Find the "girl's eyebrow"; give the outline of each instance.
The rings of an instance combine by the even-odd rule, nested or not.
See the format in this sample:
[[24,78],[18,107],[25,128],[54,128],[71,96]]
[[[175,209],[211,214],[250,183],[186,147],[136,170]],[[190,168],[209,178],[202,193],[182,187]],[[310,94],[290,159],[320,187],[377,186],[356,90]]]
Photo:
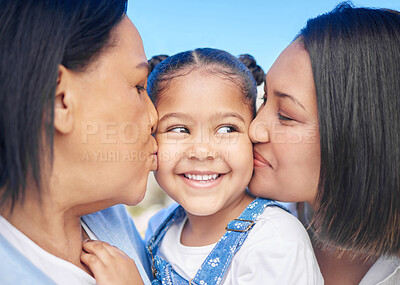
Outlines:
[[160,120],[158,121],[161,122],[168,119],[169,118],[174,117],[172,118],[184,119],[189,120],[191,118],[188,114],[179,112],[175,112],[171,113],[168,113],[162,116]]
[[[178,112],[174,112],[172,113],[168,113],[163,115],[159,121],[159,123],[170,118],[176,118],[184,120],[191,120],[191,116],[185,113]],[[217,113],[212,116],[212,119],[224,119],[229,117],[233,117],[238,119],[244,123],[245,121],[243,117],[239,113],[233,112],[228,112],[224,113],[220,112],[221,113]]]
[[212,117],[216,119],[224,119],[229,117],[233,117],[238,119],[244,123],[245,123],[244,117],[239,114],[240,113],[232,112],[221,113],[223,112],[213,115]]

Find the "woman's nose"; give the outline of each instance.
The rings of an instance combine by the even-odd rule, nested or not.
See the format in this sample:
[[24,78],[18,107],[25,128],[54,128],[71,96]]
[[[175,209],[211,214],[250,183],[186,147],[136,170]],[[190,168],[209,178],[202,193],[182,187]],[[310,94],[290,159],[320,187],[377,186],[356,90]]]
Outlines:
[[269,129],[266,118],[263,113],[264,113],[262,109],[257,115],[255,119],[251,122],[249,129],[249,136],[252,142],[255,143],[264,143],[269,142],[270,139],[269,134]]
[[147,94],[146,95],[146,100],[149,117],[151,129],[151,133],[153,134],[156,130],[158,122],[158,114],[151,100]]

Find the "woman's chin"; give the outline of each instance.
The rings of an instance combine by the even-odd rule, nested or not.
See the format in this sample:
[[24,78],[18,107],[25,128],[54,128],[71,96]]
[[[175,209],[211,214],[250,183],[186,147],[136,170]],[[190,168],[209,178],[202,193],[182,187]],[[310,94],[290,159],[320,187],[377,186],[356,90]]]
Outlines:
[[[119,190],[121,194],[119,200],[119,204],[124,204],[128,206],[134,206],[140,203],[144,198],[146,193],[147,185],[147,177],[146,175],[146,179],[135,180],[130,182],[130,183]],[[115,192],[119,191],[115,189],[114,195],[118,195]]]
[[268,187],[263,183],[259,183],[255,181],[251,180],[253,181],[250,181],[248,188],[251,194],[258,197],[276,200],[281,200],[277,198],[281,198],[277,193],[276,189],[271,189]]

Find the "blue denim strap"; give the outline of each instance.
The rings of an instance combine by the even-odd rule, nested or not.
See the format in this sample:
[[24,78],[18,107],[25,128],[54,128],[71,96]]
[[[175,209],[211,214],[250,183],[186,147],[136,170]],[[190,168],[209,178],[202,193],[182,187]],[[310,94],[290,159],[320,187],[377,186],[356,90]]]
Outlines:
[[[168,273],[166,277],[162,269],[166,265],[161,258],[157,257],[157,252],[160,244],[165,234],[170,227],[175,221],[179,221],[185,217],[185,213],[184,209],[179,205],[175,210],[170,213],[169,215],[158,228],[148,242],[146,248],[148,253],[151,258],[152,264],[151,268],[152,270],[153,277],[160,280],[168,277]],[[159,284],[154,282],[158,280],[154,280],[151,284]],[[162,283],[165,284],[176,284],[174,283]]]
[[162,259],[158,256],[155,256],[154,261],[155,261],[155,265],[154,265],[157,270],[157,279],[156,279],[151,283],[154,285],[187,285],[190,283],[189,282],[178,274],[172,267],[168,261]]
[[255,223],[255,222],[263,212],[267,206],[277,206],[287,211],[286,208],[272,200],[258,198],[251,202],[238,218],[228,223],[226,227],[227,231],[218,242],[203,263],[193,279],[188,281],[179,275],[172,267],[169,262],[162,259],[156,254],[158,250],[159,244],[169,227],[175,222],[185,217],[185,213],[182,207],[180,206],[174,210],[160,226],[148,243],[147,249],[152,259],[153,264],[152,267],[154,276],[159,280],[153,280],[152,284],[157,285],[161,284],[166,285],[209,285],[213,284],[217,285],[221,283],[226,272],[235,254],[241,247]]
[[264,211],[267,206],[278,206],[286,210],[286,209],[274,201],[260,198],[256,198],[253,202],[249,204],[239,217],[238,219],[235,219],[228,223],[227,228],[226,226],[227,231],[219,241],[208,256],[191,282],[192,285],[215,284],[220,284],[234,256],[243,244],[247,237],[255,222]]

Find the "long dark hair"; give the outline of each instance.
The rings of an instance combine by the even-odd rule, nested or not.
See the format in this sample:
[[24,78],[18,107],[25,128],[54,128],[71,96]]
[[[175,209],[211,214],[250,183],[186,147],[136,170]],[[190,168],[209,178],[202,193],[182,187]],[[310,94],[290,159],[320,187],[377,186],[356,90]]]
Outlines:
[[28,176],[32,176],[39,194],[42,184],[40,170],[46,154],[50,155],[50,164],[52,159],[54,99],[57,84],[58,70],[60,64],[71,70],[82,71],[95,59],[106,46],[111,45],[110,32],[125,16],[127,0],[0,0],[0,117],[0,206],[10,200],[12,206],[24,197]]
[[355,254],[370,256],[379,256],[383,254],[400,255],[400,79],[400,15],[383,9],[355,8],[347,3],[342,3],[331,12],[309,20],[300,34],[300,38],[310,56],[316,89],[319,118],[321,153],[320,183],[317,198],[317,208],[312,225],[316,239],[330,248],[350,250]]
[[209,73],[215,76],[221,76],[228,79],[237,86],[243,95],[244,102],[250,106],[254,116],[256,108],[255,104],[257,92],[256,87],[256,83],[251,73],[247,67],[235,57],[226,51],[210,48],[198,48],[198,49],[182,52],[174,55],[164,60],[158,64],[149,76],[148,80],[147,91],[154,104],[157,104],[159,97],[168,86],[172,79],[176,77],[183,76],[189,73],[193,70],[201,70]]

